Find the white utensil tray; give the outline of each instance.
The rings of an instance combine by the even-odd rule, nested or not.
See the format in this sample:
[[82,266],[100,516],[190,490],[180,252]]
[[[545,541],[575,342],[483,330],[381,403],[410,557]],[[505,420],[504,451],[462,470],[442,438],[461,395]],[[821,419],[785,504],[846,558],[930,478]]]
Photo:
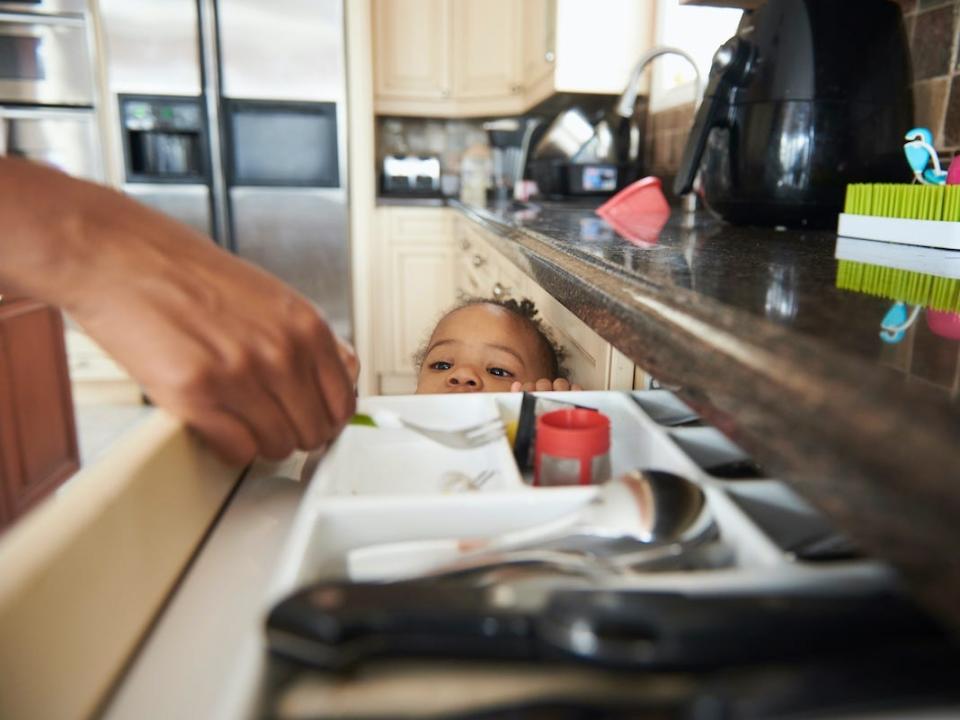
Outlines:
[[[350,550],[390,542],[460,538],[488,538],[561,519],[581,510],[597,493],[594,487],[536,488],[524,483],[506,439],[472,450],[449,449],[413,431],[349,426],[319,464],[297,512],[270,594],[278,598],[309,582],[346,577],[346,555]],[[835,587],[846,591],[852,583],[871,585],[891,583],[892,572],[880,563],[864,560],[813,564],[798,562],[781,550],[730,498],[730,491],[758,481],[724,481],[708,476],[670,435],[678,430],[661,426],[642,410],[629,393],[609,392],[550,393],[551,397],[599,409],[611,419],[611,462],[614,478],[637,467],[677,472],[702,486],[723,542],[729,546],[734,566],[719,570],[653,573],[610,581],[615,585],[672,588],[686,591],[732,589]],[[498,415],[508,421],[519,417],[521,394],[454,395],[373,397],[360,400],[358,411],[372,416],[377,410],[388,410],[407,420],[432,428],[456,429],[473,425]],[[496,474],[478,490],[461,484],[451,489],[445,475],[452,471],[472,478],[486,469]],[[723,445],[725,439],[713,428],[692,428],[695,440]]]

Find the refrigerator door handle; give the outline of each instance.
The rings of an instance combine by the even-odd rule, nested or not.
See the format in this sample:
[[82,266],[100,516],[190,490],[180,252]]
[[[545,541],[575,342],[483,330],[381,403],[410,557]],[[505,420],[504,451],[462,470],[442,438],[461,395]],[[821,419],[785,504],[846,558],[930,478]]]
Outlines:
[[220,53],[215,0],[199,0],[198,8],[201,42],[201,61],[204,94],[208,123],[208,149],[210,161],[210,175],[212,226],[212,234],[218,244],[232,251],[236,251],[236,241],[233,235],[229,201],[226,184],[223,141],[222,92],[222,80],[220,76]]

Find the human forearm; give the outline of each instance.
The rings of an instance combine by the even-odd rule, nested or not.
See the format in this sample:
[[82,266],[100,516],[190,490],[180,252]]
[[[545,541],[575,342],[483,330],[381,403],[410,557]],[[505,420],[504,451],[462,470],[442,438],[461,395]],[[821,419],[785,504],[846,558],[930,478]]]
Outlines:
[[0,157],[0,292],[30,295],[55,304],[64,304],[77,267],[77,255],[83,249],[83,238],[92,208],[90,204],[94,199],[83,184],[55,170],[15,158]]
[[281,458],[295,448],[311,449],[334,437],[353,411],[356,360],[350,348],[338,341],[317,309],[274,277],[222,250],[194,230],[110,190],[22,161],[0,158],[0,292],[23,293],[62,307],[138,380],[154,402],[184,419],[227,457],[242,463],[257,453]]

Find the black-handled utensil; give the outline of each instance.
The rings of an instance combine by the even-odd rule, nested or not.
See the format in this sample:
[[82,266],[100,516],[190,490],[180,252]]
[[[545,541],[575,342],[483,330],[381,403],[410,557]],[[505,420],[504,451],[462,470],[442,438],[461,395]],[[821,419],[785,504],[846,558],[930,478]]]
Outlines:
[[426,657],[506,659],[525,660],[536,656],[531,618],[523,611],[500,608],[491,594],[496,590],[471,587],[464,583],[416,580],[391,583],[323,583],[300,591],[275,606],[268,617],[267,630],[271,650],[284,657],[327,670],[341,670],[378,657]]
[[269,642],[273,652],[327,670],[340,670],[380,657],[417,657],[514,660],[564,659],[632,669],[696,669],[770,661],[787,661],[888,646],[909,639],[939,637],[940,629],[908,601],[892,594],[808,596],[779,594],[704,595],[620,590],[554,590],[544,606],[523,606],[522,598],[507,585],[477,587],[451,581],[417,580],[383,584],[326,583],[301,591],[276,607],[268,619]]

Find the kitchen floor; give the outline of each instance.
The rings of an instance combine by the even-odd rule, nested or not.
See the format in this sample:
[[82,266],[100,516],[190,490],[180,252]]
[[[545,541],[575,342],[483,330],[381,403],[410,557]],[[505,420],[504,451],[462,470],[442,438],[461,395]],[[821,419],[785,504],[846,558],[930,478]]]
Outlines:
[[141,404],[95,403],[80,403],[75,406],[75,412],[81,467],[89,465],[96,461],[117,441],[155,411],[154,407]]

